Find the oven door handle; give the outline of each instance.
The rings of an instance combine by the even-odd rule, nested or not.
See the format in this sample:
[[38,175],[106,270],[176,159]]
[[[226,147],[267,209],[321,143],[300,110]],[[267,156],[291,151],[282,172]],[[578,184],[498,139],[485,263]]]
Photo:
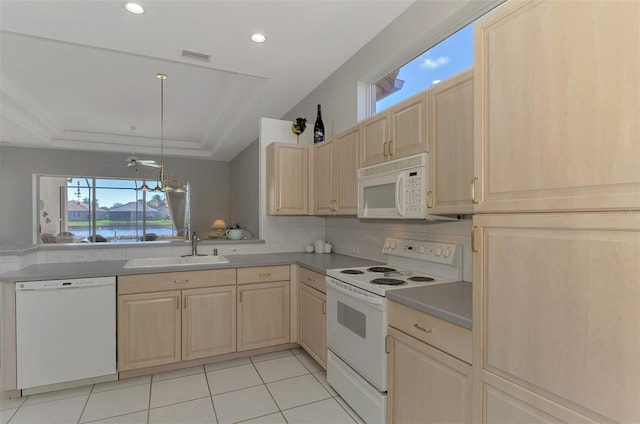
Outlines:
[[384,297],[374,295],[372,296],[368,296],[361,294],[357,292],[353,292],[345,289],[335,283],[330,279],[325,280],[330,284],[327,288],[333,289],[345,295],[370,304],[379,305],[383,305]]

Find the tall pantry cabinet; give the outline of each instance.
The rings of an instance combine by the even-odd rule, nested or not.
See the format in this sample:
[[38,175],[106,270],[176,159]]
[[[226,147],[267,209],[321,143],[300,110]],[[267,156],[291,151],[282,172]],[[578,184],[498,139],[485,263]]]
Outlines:
[[474,38],[474,175],[472,186],[475,213],[472,233],[474,292],[473,422],[640,422],[640,246],[640,15],[640,1],[593,2],[531,1],[510,1],[476,23]]

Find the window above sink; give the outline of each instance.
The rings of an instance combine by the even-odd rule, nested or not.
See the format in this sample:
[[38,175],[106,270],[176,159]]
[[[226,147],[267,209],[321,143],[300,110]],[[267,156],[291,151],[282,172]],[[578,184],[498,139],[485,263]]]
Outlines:
[[189,205],[189,184],[182,185],[184,192],[165,192],[158,190],[140,190],[142,184],[147,184],[153,188],[154,180],[139,179],[38,175],[37,180],[37,201],[34,228],[34,239],[38,244],[59,243],[140,242],[163,240],[184,240],[185,231],[190,222]]

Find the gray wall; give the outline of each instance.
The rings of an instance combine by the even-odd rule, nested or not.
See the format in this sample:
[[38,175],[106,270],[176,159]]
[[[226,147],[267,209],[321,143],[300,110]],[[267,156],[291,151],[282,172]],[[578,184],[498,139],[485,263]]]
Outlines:
[[[313,130],[316,113],[316,104],[321,103],[326,135],[330,137],[350,128],[367,116],[366,104],[363,100],[368,82],[373,82],[384,76],[402,64],[409,61],[504,0],[488,0],[484,1],[466,0],[455,1],[447,0],[419,0],[411,6],[392,23],[324,81],[285,115],[280,119],[291,120],[300,117],[307,117],[307,129],[303,135],[308,137]],[[258,143],[254,143],[231,162],[232,198],[232,219],[244,223],[257,236],[258,232],[259,210],[258,187],[259,180],[257,167],[259,159]]]
[[231,184],[230,207],[230,214],[231,220],[227,225],[232,225],[236,223],[240,223],[253,234],[255,238],[258,238],[259,232],[259,142],[256,140],[235,157],[230,163],[230,178]]
[[[0,151],[0,247],[32,245],[32,210],[33,206],[32,181],[32,174],[44,174],[78,176],[120,177],[141,178],[140,171],[136,174],[135,168],[126,168],[126,154],[46,149],[38,149],[3,146]],[[164,162],[168,172],[190,182],[191,192],[191,216],[192,228],[205,237],[210,232],[209,227],[214,218],[219,217],[229,220],[230,168],[229,163],[225,162],[197,159],[166,158]]]
[[298,117],[307,117],[309,127],[312,131],[315,120],[317,104],[322,104],[322,114],[327,136],[331,137],[354,126],[361,120],[368,116],[367,105],[364,99],[368,83],[375,82],[403,64],[411,60],[456,31],[471,22],[481,14],[493,8],[503,0],[478,1],[474,0],[455,1],[447,0],[433,0],[429,1],[417,1],[337,70],[285,115],[282,119],[292,120]]

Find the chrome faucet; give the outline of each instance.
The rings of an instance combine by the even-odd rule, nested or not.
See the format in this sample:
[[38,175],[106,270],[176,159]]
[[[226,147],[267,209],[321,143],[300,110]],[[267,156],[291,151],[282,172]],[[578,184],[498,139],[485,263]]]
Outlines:
[[189,255],[182,255],[183,257],[190,256],[206,256],[206,254],[198,254],[197,249],[198,245],[198,241],[200,241],[199,237],[195,231],[194,230],[191,234],[191,254]]

